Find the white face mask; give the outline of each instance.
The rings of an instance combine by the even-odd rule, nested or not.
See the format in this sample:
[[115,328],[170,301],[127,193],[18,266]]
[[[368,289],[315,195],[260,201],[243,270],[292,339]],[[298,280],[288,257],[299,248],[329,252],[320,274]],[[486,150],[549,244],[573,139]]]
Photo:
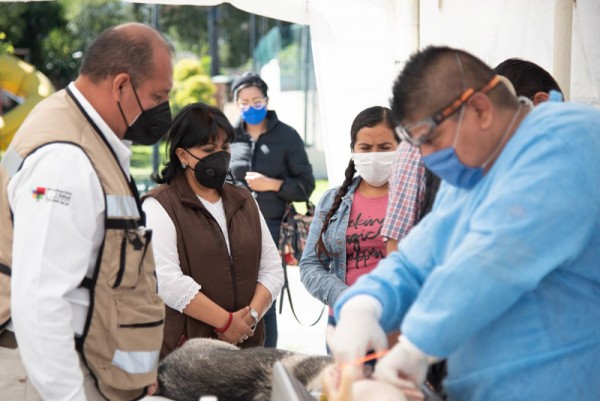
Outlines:
[[389,152],[379,152],[357,153],[352,153],[352,158],[354,161],[355,167],[359,175],[372,186],[377,187],[381,187],[387,183],[391,174],[391,169],[396,151],[391,151]]

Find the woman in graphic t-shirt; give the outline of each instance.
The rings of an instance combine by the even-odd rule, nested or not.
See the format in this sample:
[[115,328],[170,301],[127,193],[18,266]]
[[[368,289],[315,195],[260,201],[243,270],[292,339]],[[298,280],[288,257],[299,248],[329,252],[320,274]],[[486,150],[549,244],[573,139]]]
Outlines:
[[[352,157],[345,172],[345,180],[340,187],[331,189],[324,194],[316,208],[315,217],[311,225],[304,252],[299,265],[301,278],[304,285],[312,295],[330,307],[330,323],[334,323],[331,309],[342,292],[356,281],[358,277],[373,270],[379,261],[386,256],[386,246],[380,234],[386,211],[388,196],[388,181],[395,152],[400,140],[395,132],[388,108],[376,106],[364,110],[356,116],[350,129]],[[356,171],[360,175],[355,177]]]

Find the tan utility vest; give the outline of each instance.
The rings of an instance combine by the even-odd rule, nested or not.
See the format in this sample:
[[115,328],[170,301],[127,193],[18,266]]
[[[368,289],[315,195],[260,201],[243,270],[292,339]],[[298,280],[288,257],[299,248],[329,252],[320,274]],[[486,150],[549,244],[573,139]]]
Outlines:
[[90,160],[98,176],[105,195],[105,233],[92,277],[86,277],[80,286],[90,289],[90,304],[83,335],[76,338],[77,347],[95,379],[100,392],[109,400],[131,400],[141,398],[149,385],[155,382],[158,359],[163,336],[164,305],[158,296],[154,267],[153,253],[150,245],[151,231],[143,228],[144,218],[135,184],[126,177],[115,155],[102,134],[67,89],[56,93],[38,105],[19,129],[1,163],[0,172],[0,218],[2,229],[0,235],[0,267],[5,274],[0,274],[0,322],[5,327],[9,319],[10,277],[13,227],[7,197],[7,183],[19,170],[24,160],[40,147],[54,143],[69,143],[82,149]]

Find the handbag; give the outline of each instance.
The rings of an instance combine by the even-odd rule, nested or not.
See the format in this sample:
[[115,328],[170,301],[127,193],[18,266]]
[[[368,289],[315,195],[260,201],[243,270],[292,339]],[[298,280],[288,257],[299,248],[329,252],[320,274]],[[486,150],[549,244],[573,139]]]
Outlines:
[[285,265],[297,266],[304,250],[310,226],[314,217],[315,209],[314,205],[310,200],[306,200],[306,210],[305,214],[298,213],[294,206],[290,201],[286,206],[281,222],[278,248],[283,261]]

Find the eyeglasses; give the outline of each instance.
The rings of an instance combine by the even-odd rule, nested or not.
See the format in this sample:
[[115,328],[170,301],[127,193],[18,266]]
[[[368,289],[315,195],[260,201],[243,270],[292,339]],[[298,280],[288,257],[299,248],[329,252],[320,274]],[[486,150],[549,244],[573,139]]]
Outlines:
[[260,110],[267,106],[266,105],[268,100],[267,96],[262,98],[256,98],[249,101],[245,100],[238,100],[237,104],[240,109],[244,112],[248,110],[251,107]]
[[414,146],[420,146],[432,140],[437,135],[433,130],[458,110],[476,93],[480,92],[485,94],[489,92],[498,85],[501,80],[499,76],[495,76],[488,83],[478,90],[471,88],[466,89],[459,97],[448,106],[428,117],[407,126],[398,125],[395,130],[399,137],[403,140]]

